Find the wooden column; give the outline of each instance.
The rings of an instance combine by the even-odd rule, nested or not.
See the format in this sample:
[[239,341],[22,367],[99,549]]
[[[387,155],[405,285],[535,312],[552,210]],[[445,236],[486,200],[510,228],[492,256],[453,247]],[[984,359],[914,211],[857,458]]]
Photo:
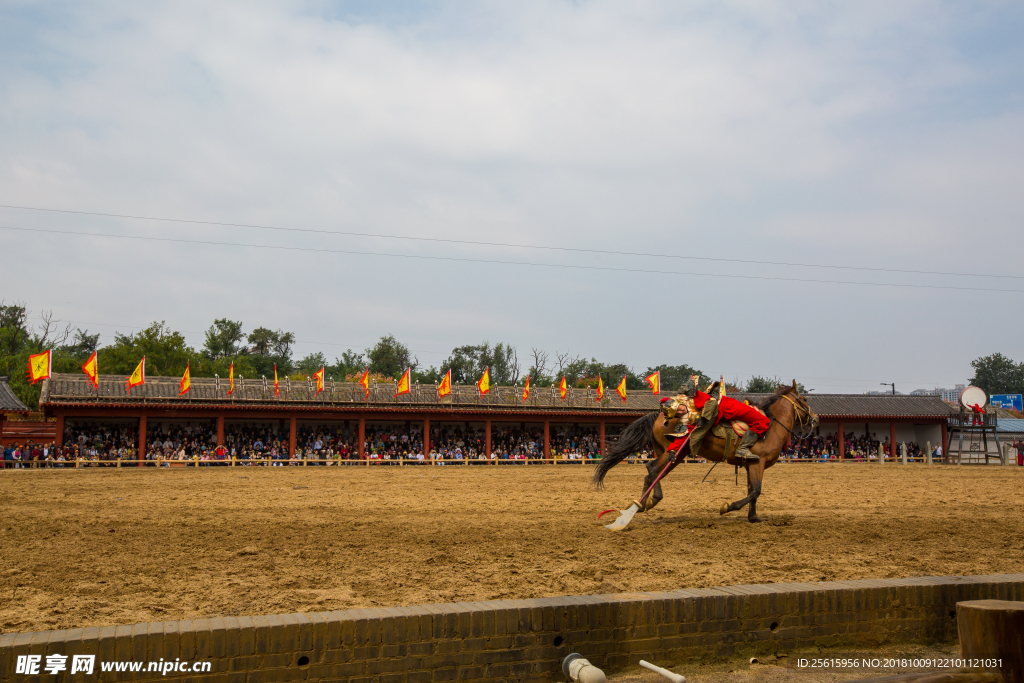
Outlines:
[[896,443],[896,427],[895,422],[890,422],[890,457],[894,462],[897,458]]
[[604,421],[599,422],[599,453],[602,458],[605,453],[605,440],[606,426]]
[[942,461],[946,463],[948,456],[948,424],[946,420],[941,421],[941,437],[942,457]]
[[360,460],[366,460],[366,455],[364,446],[365,444],[365,418],[360,417],[358,427],[358,434],[357,438],[358,446],[358,455]]
[[484,446],[485,452],[485,457],[490,460],[491,450],[491,420],[486,418],[485,423],[485,442]]
[[[56,415],[56,440],[55,442],[57,446],[63,446],[64,424],[64,416],[63,413]],[[0,415],[0,423],[4,419],[2,415]],[[0,432],[2,432],[2,425],[0,425]]]
[[220,446],[224,445],[224,415],[218,415],[216,419],[217,440],[216,445]]
[[550,457],[550,422],[546,420],[544,422],[544,451],[542,459],[546,459]]
[[143,414],[139,419],[139,435],[137,447],[137,459],[139,462],[138,466],[143,466],[142,462],[145,458],[147,431],[147,417]]
[[966,658],[992,658],[1001,661],[1000,672],[1005,683],[1016,683],[1024,680],[1024,612],[1024,602],[996,600],[974,600],[956,603],[956,619],[962,656]]
[[423,421],[423,447],[425,460],[430,460],[430,420],[426,417]]
[[289,420],[289,457],[294,457],[296,450],[296,430],[297,422],[296,417],[292,416]]
[[844,424],[840,421],[838,424],[838,457],[840,460],[845,458],[845,441]]

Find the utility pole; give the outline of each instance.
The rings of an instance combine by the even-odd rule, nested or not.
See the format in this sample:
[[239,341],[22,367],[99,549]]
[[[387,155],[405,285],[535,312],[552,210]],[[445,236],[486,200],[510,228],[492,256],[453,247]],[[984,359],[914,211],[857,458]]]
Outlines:
[[896,396],[895,388],[895,384],[893,383],[879,383],[883,386],[891,386],[892,388],[892,395]]

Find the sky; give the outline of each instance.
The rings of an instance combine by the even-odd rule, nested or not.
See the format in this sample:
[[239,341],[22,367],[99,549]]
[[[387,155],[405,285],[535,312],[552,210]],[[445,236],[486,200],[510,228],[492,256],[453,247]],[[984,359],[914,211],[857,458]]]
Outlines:
[[1024,229],[1024,4],[1008,2],[579,2],[525,0],[518,2],[347,2],[3,3],[0,14],[0,297],[102,334],[101,342],[162,320],[197,347],[215,317],[294,332],[296,355],[362,350],[389,333],[408,345],[424,366],[439,364],[457,346],[488,341],[514,344],[524,359],[533,347],[635,367],[682,363],[741,382],[752,375],[796,379],[820,393],[873,391],[892,381],[901,392],[967,382],[974,358],[997,352],[1024,361]]

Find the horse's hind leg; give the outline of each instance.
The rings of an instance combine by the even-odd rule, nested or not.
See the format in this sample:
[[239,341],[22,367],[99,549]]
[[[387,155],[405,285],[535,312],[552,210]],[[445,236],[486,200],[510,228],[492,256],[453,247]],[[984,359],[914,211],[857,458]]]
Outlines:
[[747,466],[748,486],[748,495],[744,498],[733,503],[723,504],[719,513],[723,515],[729,512],[739,510],[743,507],[749,504],[748,515],[748,521],[753,523],[762,521],[756,514],[756,503],[761,491],[761,486],[764,468],[763,461],[757,463],[753,463]]

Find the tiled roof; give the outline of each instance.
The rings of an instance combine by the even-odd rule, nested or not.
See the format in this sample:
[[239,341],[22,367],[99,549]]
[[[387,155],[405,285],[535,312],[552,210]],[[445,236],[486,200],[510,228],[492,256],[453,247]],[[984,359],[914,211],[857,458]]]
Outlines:
[[0,377],[0,411],[7,412],[12,412],[27,413],[31,411],[25,404],[20,401],[11,389],[7,382],[8,377]]
[[[227,379],[193,378],[191,392],[180,398],[178,377],[149,377],[145,386],[126,391],[124,376],[102,375],[98,391],[90,386],[82,374],[56,374],[44,386],[41,403],[51,405],[105,405],[112,408],[138,404],[190,407],[215,406],[233,409],[270,408],[335,411],[348,409],[413,410],[454,409],[552,413],[568,410],[572,411],[637,414],[658,409],[660,397],[645,391],[629,391],[627,401],[623,402],[607,386],[605,402],[595,402],[593,390],[571,389],[564,402],[553,388],[534,388],[528,401],[522,401],[522,388],[492,386],[489,395],[480,396],[474,385],[454,385],[452,394],[445,399],[438,400],[435,386],[414,384],[410,394],[394,397],[394,384],[373,385],[367,401],[362,387],[354,383],[327,382],[324,393],[317,395],[311,382],[281,380],[279,394],[275,395],[272,381],[236,378],[233,396],[227,397],[229,385]],[[823,419],[919,418],[931,421],[955,413],[954,409],[936,396],[812,394],[807,396],[811,409]],[[769,398],[768,394],[729,394],[735,398],[759,404]]]
[[1014,418],[1000,418],[997,422],[997,432],[1020,433],[1024,433],[1024,419]]

